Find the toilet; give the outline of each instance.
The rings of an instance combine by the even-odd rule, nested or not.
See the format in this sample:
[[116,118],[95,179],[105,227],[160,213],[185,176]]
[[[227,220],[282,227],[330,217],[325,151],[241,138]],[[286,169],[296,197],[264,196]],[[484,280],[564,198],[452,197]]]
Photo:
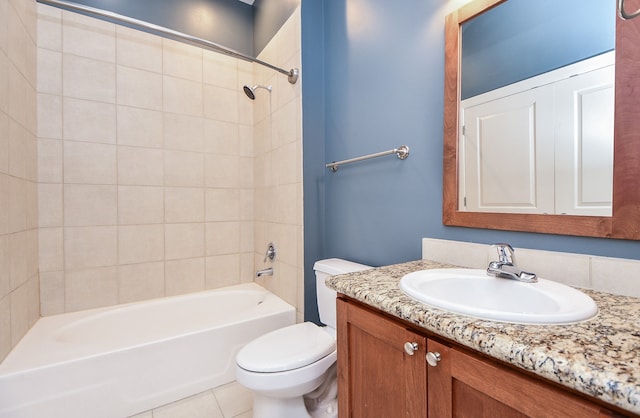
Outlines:
[[318,309],[321,322],[327,326],[322,327],[310,322],[306,322],[282,328],[268,333],[252,341],[240,350],[236,358],[236,381],[254,392],[253,418],[337,418],[336,323],[336,292],[326,287],[325,280],[328,276],[366,270],[373,267],[335,258],[316,261],[314,265]]

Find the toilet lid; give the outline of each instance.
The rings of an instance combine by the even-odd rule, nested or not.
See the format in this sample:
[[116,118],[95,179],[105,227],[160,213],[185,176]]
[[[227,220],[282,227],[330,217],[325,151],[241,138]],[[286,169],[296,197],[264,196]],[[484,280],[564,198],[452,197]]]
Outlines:
[[296,369],[310,364],[332,353],[336,348],[336,340],[320,327],[310,322],[304,322],[270,332],[252,341],[240,350],[236,359],[239,366],[246,370],[258,372],[278,372]]

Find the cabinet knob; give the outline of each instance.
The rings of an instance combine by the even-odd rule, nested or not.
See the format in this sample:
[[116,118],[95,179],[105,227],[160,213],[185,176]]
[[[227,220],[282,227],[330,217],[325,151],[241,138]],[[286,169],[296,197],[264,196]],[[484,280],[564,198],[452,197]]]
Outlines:
[[433,367],[436,367],[438,363],[441,359],[441,354],[438,352],[428,352],[426,355],[426,360],[429,365]]
[[418,343],[414,342],[406,342],[404,345],[404,349],[407,354],[409,355],[413,355],[418,349],[419,348]]

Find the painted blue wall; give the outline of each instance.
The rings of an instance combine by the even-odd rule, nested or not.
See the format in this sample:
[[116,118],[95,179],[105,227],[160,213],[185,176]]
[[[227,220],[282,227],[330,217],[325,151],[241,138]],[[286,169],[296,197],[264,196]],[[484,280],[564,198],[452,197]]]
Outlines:
[[461,73],[461,97],[465,99],[501,87],[613,50],[615,46],[615,15],[612,2],[593,0],[510,0],[462,24]]
[[[640,259],[640,242],[499,231],[442,226],[443,91],[444,77],[444,18],[450,3],[446,0],[406,0],[399,2],[384,0],[324,0],[322,10],[318,4],[322,0],[302,0],[304,150],[305,266],[322,257],[339,257],[377,266],[419,259],[421,255],[421,238],[428,237],[482,243],[507,242],[520,247]],[[393,148],[403,144],[411,147],[411,155],[405,162],[388,156],[343,167],[335,174],[324,168],[324,163]],[[305,316],[316,321],[313,271],[305,270]],[[324,153],[318,149],[321,134],[324,142]],[[313,67],[317,66],[321,55],[322,70]],[[323,111],[317,108],[323,99]],[[318,91],[318,85],[323,85],[323,92]]]

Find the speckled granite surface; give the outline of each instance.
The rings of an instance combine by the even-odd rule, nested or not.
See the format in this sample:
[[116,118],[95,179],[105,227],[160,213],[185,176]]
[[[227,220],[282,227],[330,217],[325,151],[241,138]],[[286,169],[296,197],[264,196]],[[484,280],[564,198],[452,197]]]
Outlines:
[[640,299],[584,290],[599,306],[599,314],[592,320],[570,325],[523,325],[487,321],[451,313],[425,305],[406,296],[398,287],[399,280],[407,273],[426,269],[455,267],[424,260],[382,267],[372,270],[329,277],[326,281],[328,286],[343,294],[461,344],[599,399],[636,414],[640,414]]

